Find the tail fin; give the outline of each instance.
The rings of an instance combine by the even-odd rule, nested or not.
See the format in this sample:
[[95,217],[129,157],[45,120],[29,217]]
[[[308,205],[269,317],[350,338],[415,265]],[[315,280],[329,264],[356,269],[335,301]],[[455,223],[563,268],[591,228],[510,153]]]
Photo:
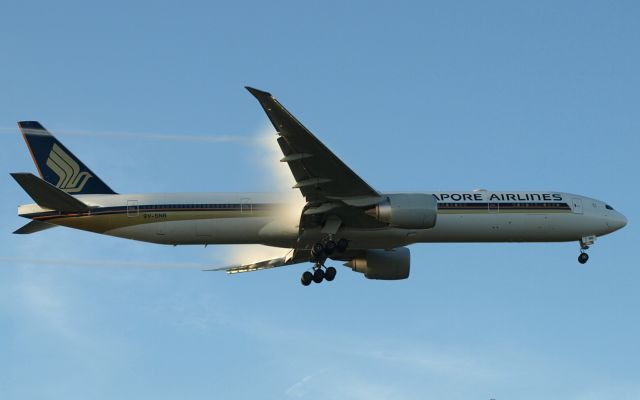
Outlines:
[[115,192],[87,167],[37,121],[20,121],[18,124],[42,179],[69,194],[115,194]]

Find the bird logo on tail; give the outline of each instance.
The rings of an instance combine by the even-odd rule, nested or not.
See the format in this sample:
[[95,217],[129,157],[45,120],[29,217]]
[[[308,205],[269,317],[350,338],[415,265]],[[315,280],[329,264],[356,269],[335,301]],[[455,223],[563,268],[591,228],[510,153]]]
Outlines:
[[46,165],[57,174],[59,179],[55,186],[67,193],[74,193],[81,192],[87,182],[92,176],[89,172],[81,171],[79,164],[60,147],[54,143],[51,151],[46,162]]

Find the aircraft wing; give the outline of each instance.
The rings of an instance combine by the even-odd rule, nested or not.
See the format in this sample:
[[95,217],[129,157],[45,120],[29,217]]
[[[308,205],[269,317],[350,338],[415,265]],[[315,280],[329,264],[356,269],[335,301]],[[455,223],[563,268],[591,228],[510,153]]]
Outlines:
[[205,271],[224,271],[229,274],[233,274],[246,272],[250,272],[292,265],[308,261],[310,256],[310,252],[306,250],[296,250],[291,251],[283,257],[246,264],[231,265],[224,267],[205,269]]
[[270,93],[258,90],[250,87],[245,88],[258,100],[279,135],[278,142],[284,155],[283,162],[287,162],[292,172],[296,182],[295,188],[299,189],[308,202],[336,199],[353,198],[379,198],[379,193],[370,186],[354,172],[335,155],[304,126],[279,103]]

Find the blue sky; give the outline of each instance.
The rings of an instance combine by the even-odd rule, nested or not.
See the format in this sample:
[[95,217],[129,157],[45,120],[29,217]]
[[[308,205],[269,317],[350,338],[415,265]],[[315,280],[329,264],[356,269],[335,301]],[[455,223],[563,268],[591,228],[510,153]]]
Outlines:
[[[504,399],[508,398],[633,399],[640,398],[640,334],[637,254],[640,76],[640,7],[637,2],[270,2],[61,2],[6,2],[0,14],[0,139],[2,147],[0,274],[0,396],[4,399],[220,398],[387,399]],[[25,221],[16,216],[16,205],[30,201],[7,173],[36,170],[14,122],[37,118],[118,192],[208,191],[271,191],[277,185],[265,166],[275,155],[251,140],[265,130],[267,118],[243,85],[269,90],[368,183],[381,190],[567,190],[605,200],[629,217],[628,227],[595,243],[587,266],[577,264],[578,244],[426,244],[412,246],[412,277],[400,282],[372,282],[340,266],[335,282],[304,288],[297,282],[304,266],[231,277],[171,264],[220,265],[233,250],[221,247],[161,247],[59,228],[24,237],[10,234]],[[221,141],[144,139],[149,134],[234,138]],[[134,133],[130,135],[76,135],[72,132]]]

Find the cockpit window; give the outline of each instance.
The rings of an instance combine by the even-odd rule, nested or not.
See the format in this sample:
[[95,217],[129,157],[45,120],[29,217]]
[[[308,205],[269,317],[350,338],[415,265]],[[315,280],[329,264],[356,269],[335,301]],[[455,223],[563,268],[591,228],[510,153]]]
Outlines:
[[606,209],[610,210],[614,210],[613,207],[607,204],[605,206]]

